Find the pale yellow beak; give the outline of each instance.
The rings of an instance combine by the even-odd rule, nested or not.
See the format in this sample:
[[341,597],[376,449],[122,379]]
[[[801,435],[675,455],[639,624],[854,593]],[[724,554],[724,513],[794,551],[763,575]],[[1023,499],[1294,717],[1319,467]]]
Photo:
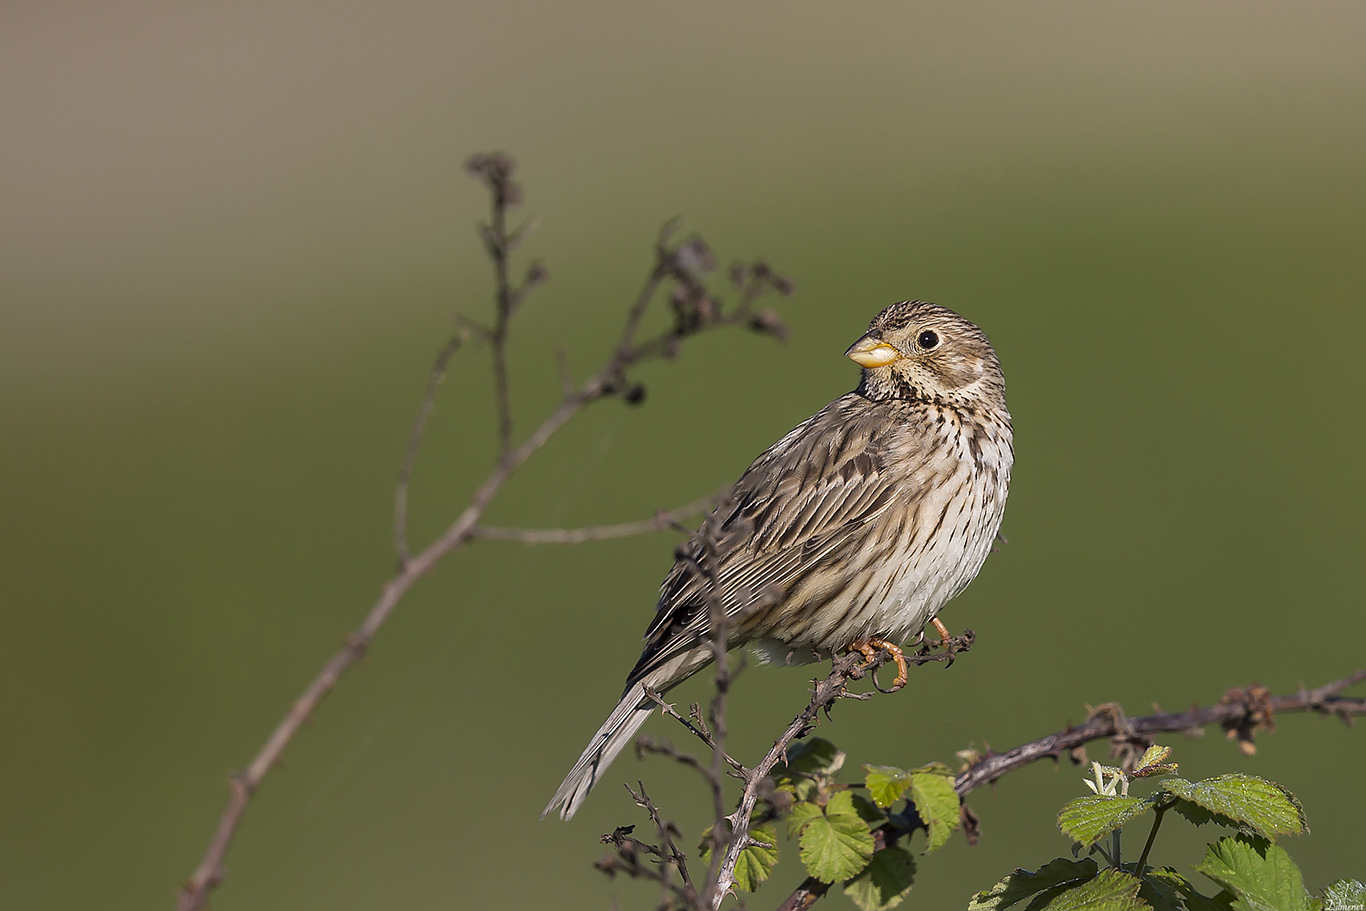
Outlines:
[[894,347],[878,338],[871,335],[866,335],[851,346],[846,352],[846,356],[865,368],[874,368],[884,366],[893,362],[901,357],[901,353]]

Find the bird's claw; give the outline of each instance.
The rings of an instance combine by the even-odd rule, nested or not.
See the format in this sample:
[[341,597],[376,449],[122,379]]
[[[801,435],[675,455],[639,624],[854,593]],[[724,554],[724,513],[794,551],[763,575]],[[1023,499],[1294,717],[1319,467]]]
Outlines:
[[904,687],[908,681],[908,668],[902,649],[895,644],[878,638],[872,638],[867,640],[851,644],[850,648],[861,653],[866,661],[860,669],[870,668],[876,663],[878,650],[887,650],[897,667],[897,674],[890,689],[884,689],[878,684],[874,675],[873,680],[874,686],[880,691],[886,693],[895,692]]

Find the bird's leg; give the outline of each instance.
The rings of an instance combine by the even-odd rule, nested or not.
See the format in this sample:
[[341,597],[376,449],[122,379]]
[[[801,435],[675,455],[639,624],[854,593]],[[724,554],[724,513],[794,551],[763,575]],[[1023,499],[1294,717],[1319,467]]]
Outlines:
[[950,648],[952,636],[944,624],[936,617],[930,621],[940,636],[942,646],[946,649]]
[[867,640],[851,644],[849,649],[859,651],[865,658],[864,668],[871,666],[876,660],[877,650],[884,650],[888,652],[897,666],[897,673],[889,692],[894,692],[905,686],[908,681],[908,667],[902,649],[893,643],[877,638],[871,638]]

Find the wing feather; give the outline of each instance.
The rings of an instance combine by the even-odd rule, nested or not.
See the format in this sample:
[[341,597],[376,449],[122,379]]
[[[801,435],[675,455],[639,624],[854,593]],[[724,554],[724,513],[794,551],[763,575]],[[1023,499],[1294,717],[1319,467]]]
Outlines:
[[[886,434],[875,431],[888,420],[881,408],[899,405],[872,403],[853,392],[831,403],[760,455],[720,502],[713,516],[725,516],[720,527],[716,576],[722,605],[731,617],[769,592],[780,599],[805,575],[842,552],[855,550],[863,542],[867,524],[890,506],[897,494],[897,479],[904,479],[918,466],[896,465],[894,472]],[[681,547],[682,555],[663,582],[656,616],[647,632],[644,652],[628,680],[633,682],[683,650],[694,647],[707,632],[706,584],[694,567],[706,559],[701,529]]]

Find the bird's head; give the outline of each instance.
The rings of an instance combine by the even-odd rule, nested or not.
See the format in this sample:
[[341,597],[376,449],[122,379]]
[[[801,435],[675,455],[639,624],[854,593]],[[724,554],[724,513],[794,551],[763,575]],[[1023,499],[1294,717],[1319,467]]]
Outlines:
[[986,336],[978,327],[947,308],[921,301],[905,301],[888,306],[872,320],[869,331],[849,348],[846,355],[864,368],[859,391],[872,400],[895,399],[922,400],[975,409],[1005,409],[1004,379],[999,360]]

